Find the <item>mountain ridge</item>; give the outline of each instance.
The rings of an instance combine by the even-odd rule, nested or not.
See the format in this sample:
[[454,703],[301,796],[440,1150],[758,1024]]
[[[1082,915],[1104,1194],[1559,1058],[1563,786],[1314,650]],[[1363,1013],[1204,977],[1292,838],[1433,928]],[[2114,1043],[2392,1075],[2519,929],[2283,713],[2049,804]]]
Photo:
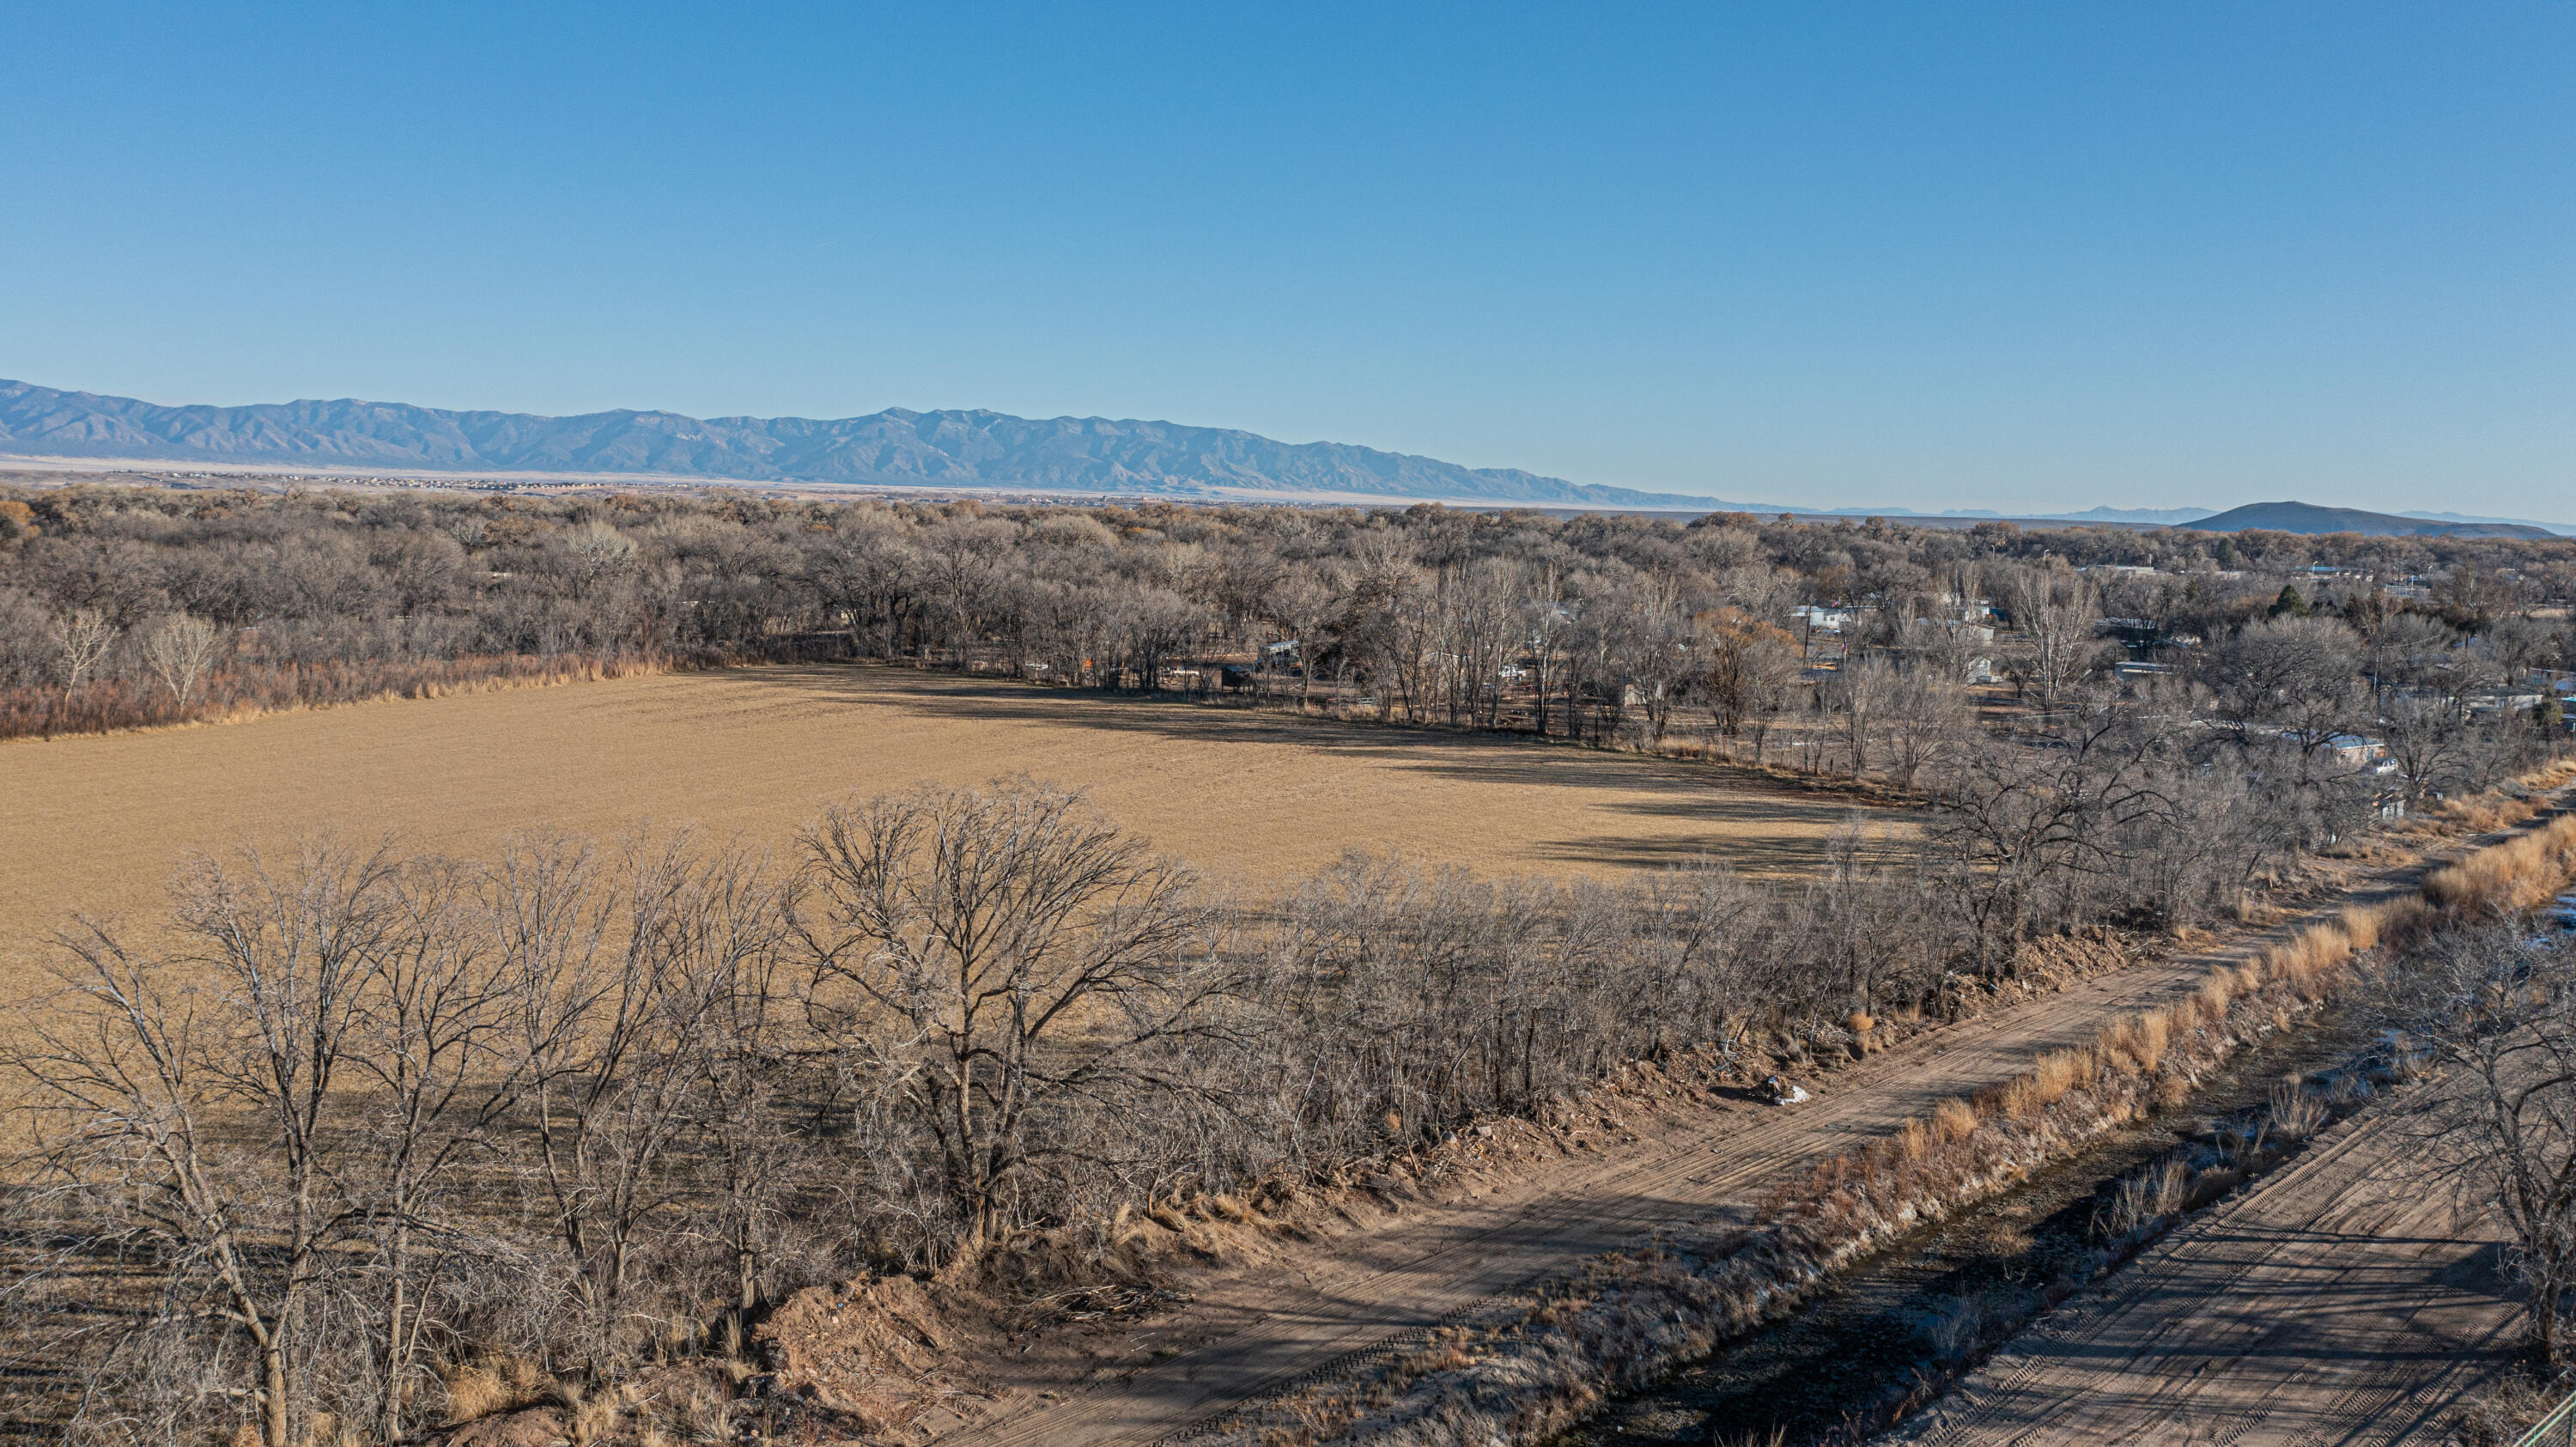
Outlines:
[[[728,416],[700,419],[661,409],[622,409],[560,417],[492,410],[448,410],[344,397],[239,406],[173,405],[0,379],[0,452],[80,458],[388,471],[661,477],[692,480],[1030,491],[1209,499],[1420,502],[1673,510],[1924,521],[1993,517],[2081,524],[2214,526],[2264,508],[2305,508],[2363,522],[2284,526],[2289,531],[2357,530],[2428,535],[2548,536],[2551,529],[2519,520],[2371,513],[2296,503],[2256,504],[2215,515],[2199,508],[2007,512],[1781,505],[1581,483],[1511,468],[1480,468],[1338,442],[1286,443],[1241,429],[1101,417],[1027,419],[989,409],[887,410],[846,419]],[[2225,527],[2275,527],[2273,522],[2236,521]]]
[[700,419],[666,411],[625,409],[565,417],[491,411],[454,411],[356,399],[313,399],[238,407],[170,406],[0,379],[0,450],[59,456],[465,471],[528,471],[704,477],[710,480],[944,487],[994,487],[1190,496],[1276,493],[1617,506],[1741,507],[1715,498],[1576,483],[1516,469],[1478,468],[1343,443],[1284,443],[1241,430],[1132,419],[1080,418],[1026,419],[984,409],[914,411],[899,408],[843,419],[727,417]]

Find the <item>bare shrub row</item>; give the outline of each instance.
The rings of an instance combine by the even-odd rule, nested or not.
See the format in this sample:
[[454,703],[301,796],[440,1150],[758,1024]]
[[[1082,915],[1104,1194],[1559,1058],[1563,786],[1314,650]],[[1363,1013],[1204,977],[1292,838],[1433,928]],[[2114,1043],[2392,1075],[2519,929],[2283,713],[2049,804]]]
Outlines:
[[203,861],[180,878],[167,944],[94,925],[62,941],[62,992],[5,1044],[32,1149],[10,1168],[12,1350],[72,1371],[80,1432],[105,1443],[231,1432],[246,1420],[275,1447],[346,1433],[386,1440],[565,1391],[591,1400],[656,1360],[745,1354],[767,1314],[806,1285],[935,1272],[952,1299],[989,1291],[1014,1308],[1125,1287],[1137,1221],[1213,1211],[1428,1144],[1485,1116],[1541,1113],[1623,1062],[1689,1048],[1844,1049],[1847,1014],[1939,996],[1955,933],[1910,863],[1846,834],[1826,880],[1773,887],[1700,866],[1627,887],[1481,878],[1358,856],[1258,905],[1216,894],[1061,790],[1022,784],[859,798],[825,813],[787,856],[688,839],[524,840],[487,864],[318,843],[293,857]]
[[397,698],[430,698],[494,688],[618,677],[651,669],[644,663],[508,656],[409,662],[369,661],[251,668],[211,675],[186,696],[138,680],[112,679],[69,692],[24,689],[0,692],[0,737],[47,737],[215,722],[236,722],[273,712]]

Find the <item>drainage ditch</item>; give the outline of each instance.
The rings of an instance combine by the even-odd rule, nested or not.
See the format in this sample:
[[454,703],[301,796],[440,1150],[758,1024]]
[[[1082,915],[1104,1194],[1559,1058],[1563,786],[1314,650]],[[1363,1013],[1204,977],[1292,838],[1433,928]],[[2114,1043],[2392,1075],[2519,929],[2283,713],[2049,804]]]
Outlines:
[[[2293,1158],[2306,1133],[2359,1107],[2369,1093],[2351,1062],[2372,1043],[2372,1028],[2357,1012],[2331,1007],[2236,1053],[2183,1103],[2099,1140],[2085,1152],[2036,1172],[2014,1189],[1913,1233],[1841,1275],[1834,1286],[1793,1317],[1669,1374],[1651,1387],[1613,1398],[1555,1441],[1557,1447],[1748,1443],[1766,1447],[1839,1447],[1881,1432],[2073,1291],[2122,1265],[2177,1210],[2196,1206]],[[2280,1110],[2288,1129],[2270,1124]]]

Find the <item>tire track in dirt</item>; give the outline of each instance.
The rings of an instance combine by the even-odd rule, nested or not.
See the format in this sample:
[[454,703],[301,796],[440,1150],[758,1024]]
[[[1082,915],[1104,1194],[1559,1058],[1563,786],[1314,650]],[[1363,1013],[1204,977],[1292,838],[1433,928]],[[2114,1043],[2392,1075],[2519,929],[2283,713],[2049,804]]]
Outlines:
[[2413,1143],[2403,1116],[2383,1107],[2338,1126],[2293,1165],[2214,1208],[2150,1249],[2112,1285],[2063,1309],[1960,1385],[1932,1412],[1888,1440],[1928,1447],[2000,1447],[2004,1444],[2131,1443],[2378,1444],[2411,1440],[2433,1427],[2443,1406],[2505,1362],[2515,1307],[2492,1284],[2489,1235],[2456,1219],[2448,1196],[2410,1183],[2401,1167]]
[[2424,871],[2498,835],[2455,843],[2412,865],[2370,873],[2326,906],[2226,947],[2120,971],[2020,1006],[1936,1030],[1832,1076],[1822,1099],[1789,1111],[1732,1102],[1705,1113],[1655,1146],[1565,1163],[1471,1201],[1430,1208],[1404,1221],[1302,1251],[1294,1267],[1220,1273],[1198,1284],[1194,1302],[1133,1330],[1125,1345],[1153,1356],[1108,1364],[1046,1401],[1035,1382],[1005,1384],[972,1419],[923,1422],[922,1436],[971,1447],[1180,1441],[1225,1412],[1299,1384],[1334,1378],[1445,1322],[1592,1256],[1636,1244],[1658,1228],[1731,1216],[1746,1220],[1767,1188],[1812,1161],[1882,1135],[1947,1098],[2007,1080],[2040,1052],[2087,1043],[2112,1019],[2186,997],[2216,968],[2233,965],[2331,912],[2412,891]]

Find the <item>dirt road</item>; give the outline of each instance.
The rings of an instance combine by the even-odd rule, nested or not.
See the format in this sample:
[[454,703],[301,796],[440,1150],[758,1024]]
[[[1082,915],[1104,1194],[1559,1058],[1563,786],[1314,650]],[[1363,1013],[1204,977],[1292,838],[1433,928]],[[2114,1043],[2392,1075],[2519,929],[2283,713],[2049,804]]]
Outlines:
[[2078,1299],[1990,1363],[1894,1440],[1930,1447],[2073,1443],[2378,1444],[2430,1439],[2449,1403],[2504,1363],[2513,1340],[2513,1305],[2498,1293],[2491,1230],[2455,1219],[2447,1194],[2410,1184],[2402,1167],[2411,1145],[2402,1119],[2380,1110],[2345,1124],[2287,1169],[2236,1200],[2223,1203],[2150,1250],[2098,1295]]
[[[1103,1359],[1081,1377],[1033,1365],[964,1420],[926,1424],[945,1441],[987,1447],[1165,1441],[1235,1405],[1332,1368],[1339,1359],[1438,1322],[1445,1314],[1639,1239],[1654,1228],[1748,1211],[1768,1187],[1797,1165],[1885,1133],[1944,1099],[2007,1079],[2039,1051],[2083,1043],[2117,1015],[2167,1002],[2195,989],[2208,971],[2286,933],[2286,928],[2232,948],[2124,970],[2012,1010],[1940,1030],[1831,1078],[1819,1100],[1787,1111],[1742,1103],[1693,1112],[1625,1151],[1572,1155],[1553,1170],[1479,1198],[1196,1285],[1194,1303],[1150,1324],[1093,1340]],[[2375,875],[2337,905],[2398,893],[2412,873]]]

